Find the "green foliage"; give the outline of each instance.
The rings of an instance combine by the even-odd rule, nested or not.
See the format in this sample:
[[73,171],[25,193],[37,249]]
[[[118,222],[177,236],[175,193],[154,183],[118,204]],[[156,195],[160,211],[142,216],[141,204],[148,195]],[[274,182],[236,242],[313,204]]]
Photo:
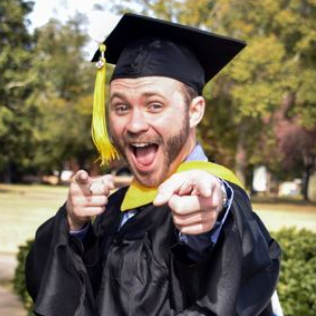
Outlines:
[[[134,9],[139,12],[206,29],[211,31],[245,40],[248,44],[245,50],[203,90],[208,104],[203,122],[200,126],[200,139],[211,158],[245,173],[246,167],[257,164],[272,165],[283,171],[284,166],[273,150],[279,145],[275,140],[273,116],[282,105],[282,99],[290,93],[295,96],[286,114],[287,117],[294,117],[299,124],[311,130],[315,128],[316,116],[315,72],[316,62],[314,57],[316,32],[316,4],[314,0],[249,0],[245,1],[227,0],[167,0],[126,0],[113,2],[119,4],[113,8],[120,12]],[[297,178],[303,173],[304,167],[295,169]],[[303,162],[305,157],[298,157]]]
[[274,234],[275,239],[280,243],[283,255],[282,256],[281,272],[278,287],[278,293],[285,316],[291,316],[301,315],[308,316],[314,316],[316,308],[316,234],[307,230],[297,230],[293,228],[288,229],[283,229]]
[[63,169],[66,162],[77,161],[81,168],[89,168],[88,163],[92,163],[96,158],[93,144],[91,139],[90,132],[94,75],[94,66],[86,60],[83,48],[88,39],[83,29],[85,18],[81,15],[76,15],[65,24],[52,19],[48,24],[36,31],[37,44],[36,49],[36,54],[41,57],[34,65],[38,74],[38,78],[41,83],[42,87],[37,93],[36,101],[41,114],[41,119],[38,123],[36,139],[37,143],[37,149],[34,159],[34,164],[44,172]]
[[52,19],[48,24],[36,30],[34,35],[29,34],[27,28],[28,23],[27,16],[32,11],[32,3],[19,0],[3,0],[0,6],[0,107],[0,181],[11,182],[21,182],[24,174],[48,174],[56,170],[60,171],[67,167],[67,163],[72,163],[82,168],[90,169],[96,158],[96,153],[90,135],[92,100],[94,76],[95,69],[85,56],[83,49],[87,42],[88,38],[84,28],[86,19],[83,15],[77,14],[64,23]]
[[[294,228],[284,228],[273,234],[274,238],[280,243],[282,250],[282,257],[281,270],[278,287],[277,291],[280,299],[282,308],[285,316],[295,316],[299,315],[310,316],[314,316],[316,308],[316,233],[306,230],[297,230]],[[25,246],[21,246],[17,257],[18,261],[18,265],[16,269],[14,281],[14,288],[16,292],[22,299],[26,308],[31,314],[32,306],[32,302],[25,288],[25,279],[24,272],[25,260],[33,241],[28,241]]]
[[[276,115],[282,106],[283,100],[289,95],[293,96],[287,110],[284,112],[285,118],[311,131],[316,127],[315,57],[316,29],[316,0],[249,0],[245,1],[227,0],[114,0],[105,4],[106,8],[120,13],[132,10],[242,39],[248,42],[247,48],[204,89],[207,105],[206,113],[199,131],[199,138],[206,150],[209,157],[243,174],[257,164],[264,164],[272,171],[278,170],[281,175],[288,171],[282,159],[290,154],[274,150],[281,147],[276,135]],[[17,0],[2,0],[0,6],[0,146],[0,180],[21,180],[21,175],[27,173],[40,174],[62,169],[73,160],[80,167],[90,169],[96,158],[96,153],[90,137],[90,126],[94,70],[83,51],[88,39],[85,28],[85,17],[79,14],[72,16],[65,24],[53,19],[41,28],[36,30],[34,35],[28,32],[28,15],[32,10],[32,2]],[[291,168],[293,177],[298,177],[304,172],[306,156],[299,155],[297,167]],[[316,148],[309,151],[315,156]],[[296,151],[291,151],[290,155],[294,156]]]
[[0,172],[8,174],[13,173],[17,175],[29,166],[32,159],[32,153],[34,150],[34,142],[32,141],[34,133],[33,127],[36,122],[38,115],[38,111],[32,100],[32,94],[35,88],[35,81],[36,76],[32,68],[34,42],[32,37],[28,32],[26,27],[28,23],[27,14],[31,12],[32,8],[32,2],[24,2],[20,0],[2,0],[0,6],[0,83],[0,146],[1,150],[0,161]]
[[27,255],[28,254],[33,243],[33,241],[27,241],[25,245],[19,247],[19,251],[17,255],[17,259],[18,263],[15,273],[13,283],[16,294],[20,296],[29,316],[33,316],[34,314],[32,312],[33,306],[33,302],[31,298],[26,290],[25,283],[25,263]]

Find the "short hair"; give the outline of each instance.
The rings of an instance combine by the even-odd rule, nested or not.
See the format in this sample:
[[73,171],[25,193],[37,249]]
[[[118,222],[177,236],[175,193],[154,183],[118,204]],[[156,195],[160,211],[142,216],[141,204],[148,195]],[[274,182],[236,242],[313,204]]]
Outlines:
[[189,85],[184,83],[182,83],[181,86],[182,87],[181,89],[183,93],[184,99],[185,102],[188,107],[191,103],[191,102],[195,97],[199,96],[199,94],[196,89]]

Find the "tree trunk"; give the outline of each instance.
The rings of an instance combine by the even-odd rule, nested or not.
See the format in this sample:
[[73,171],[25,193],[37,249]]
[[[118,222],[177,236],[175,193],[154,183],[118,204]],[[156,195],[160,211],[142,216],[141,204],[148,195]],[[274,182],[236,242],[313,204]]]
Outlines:
[[303,174],[302,185],[302,191],[303,199],[306,201],[308,201],[308,185],[310,174],[309,170],[305,170]]
[[5,170],[4,169],[4,173],[3,182],[6,183],[11,184],[13,182],[12,179],[12,172],[11,163],[8,163]]
[[304,161],[305,169],[303,174],[302,183],[302,194],[305,201],[307,201],[309,200],[308,195],[308,190],[309,180],[311,175],[314,168],[315,162],[315,157],[307,155],[304,156]]
[[238,139],[237,148],[235,159],[235,171],[237,178],[241,181],[244,186],[246,186],[246,173],[247,161],[246,140],[246,131],[245,124],[241,124],[239,131]]

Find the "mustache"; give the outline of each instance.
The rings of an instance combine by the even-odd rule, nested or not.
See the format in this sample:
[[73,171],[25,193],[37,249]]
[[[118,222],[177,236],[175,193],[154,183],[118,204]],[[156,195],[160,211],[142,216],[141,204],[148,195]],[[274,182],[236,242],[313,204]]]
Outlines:
[[155,144],[160,145],[164,143],[162,137],[159,136],[139,135],[125,134],[122,138],[125,143],[131,143],[135,142],[140,143],[151,143]]

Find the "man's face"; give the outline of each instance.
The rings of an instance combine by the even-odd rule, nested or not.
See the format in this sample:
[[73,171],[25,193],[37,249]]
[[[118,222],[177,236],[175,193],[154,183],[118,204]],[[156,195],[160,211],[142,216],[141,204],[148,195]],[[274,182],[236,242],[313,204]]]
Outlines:
[[167,178],[190,152],[193,148],[195,144],[194,134],[190,127],[188,106],[185,102],[182,90],[181,83],[173,79],[162,77],[143,77],[135,79],[116,79],[111,84],[110,91],[110,109],[109,114],[111,134],[115,145],[127,161],[134,175],[141,184],[150,187],[157,186]]

